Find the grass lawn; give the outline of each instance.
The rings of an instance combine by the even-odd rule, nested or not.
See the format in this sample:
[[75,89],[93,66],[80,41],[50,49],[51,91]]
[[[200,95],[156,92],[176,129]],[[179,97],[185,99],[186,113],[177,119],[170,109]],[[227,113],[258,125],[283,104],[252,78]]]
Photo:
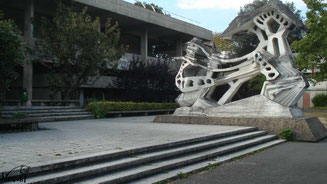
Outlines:
[[327,110],[327,107],[315,107],[312,109],[317,110]]

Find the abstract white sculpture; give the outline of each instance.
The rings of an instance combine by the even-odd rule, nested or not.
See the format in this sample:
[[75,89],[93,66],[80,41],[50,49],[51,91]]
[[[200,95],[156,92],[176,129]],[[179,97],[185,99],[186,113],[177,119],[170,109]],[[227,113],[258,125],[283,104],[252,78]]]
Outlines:
[[[271,100],[278,103],[276,107],[280,108],[278,104],[285,107],[290,107],[291,111],[295,109],[294,106],[305,90],[309,86],[307,81],[294,65],[292,53],[287,40],[288,33],[295,26],[304,27],[301,21],[296,18],[293,13],[278,0],[271,0],[267,5],[254,12],[241,16],[236,17],[221,36],[226,39],[230,39],[235,34],[241,31],[247,31],[256,34],[260,42],[256,49],[252,52],[242,57],[231,59],[221,58],[213,45],[205,45],[202,40],[195,38],[187,43],[186,56],[178,58],[183,61],[176,77],[176,85],[183,93],[175,100],[183,107],[190,107],[177,110],[175,114],[185,113],[192,114],[212,115],[214,112],[213,108],[227,105],[232,99],[243,83],[261,73],[265,75],[266,79],[260,95],[267,97],[267,101]],[[218,87],[227,84],[230,88],[226,91],[217,91]],[[289,116],[299,117],[303,114],[298,111]],[[261,101],[255,103],[264,103],[265,99],[260,97]],[[217,93],[222,93],[217,100]],[[235,103],[236,107],[242,104]],[[256,109],[256,114],[260,110]],[[213,113],[205,114],[209,111]],[[252,107],[243,106],[247,108]]]

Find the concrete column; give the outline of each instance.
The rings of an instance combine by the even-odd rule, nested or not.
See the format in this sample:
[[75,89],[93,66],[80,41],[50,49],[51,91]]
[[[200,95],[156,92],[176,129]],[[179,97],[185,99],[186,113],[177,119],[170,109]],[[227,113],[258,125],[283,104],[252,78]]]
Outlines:
[[148,57],[148,31],[146,30],[142,33],[141,38],[141,58],[142,60],[146,60]]
[[[33,16],[34,18],[34,4],[33,0],[26,0],[25,2],[26,4],[25,5],[24,32],[24,41],[32,47],[34,47],[33,29],[32,18]],[[25,88],[27,89],[28,97],[26,104],[27,105],[29,106],[32,105],[33,85],[33,64],[31,63],[26,63],[23,67],[23,88]]]
[[84,89],[82,88],[80,88],[80,106],[83,107],[84,105]]
[[101,18],[99,17],[98,30],[98,32],[101,32]]
[[176,55],[177,57],[182,56],[183,56],[183,41],[181,40],[176,40]]

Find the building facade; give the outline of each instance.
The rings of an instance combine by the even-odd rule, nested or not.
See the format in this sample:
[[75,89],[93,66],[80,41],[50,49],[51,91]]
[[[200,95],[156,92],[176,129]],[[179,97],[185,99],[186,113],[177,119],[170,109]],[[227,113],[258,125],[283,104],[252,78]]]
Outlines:
[[[195,37],[201,38],[205,40],[212,40],[212,33],[211,31],[196,25],[162,14],[143,8],[121,0],[75,0],[76,5],[82,7],[88,6],[88,15],[100,17],[99,31],[104,29],[106,20],[109,18],[113,21],[117,21],[121,32],[121,43],[129,46],[128,52],[121,60],[127,61],[134,57],[138,57],[142,60],[146,60],[157,57],[158,53],[167,55],[171,57],[179,56],[183,55],[183,44]],[[56,0],[0,0],[0,8],[7,18],[14,20],[24,35],[24,40],[33,47],[36,37],[32,22],[33,17],[50,17],[54,15],[56,7]],[[3,101],[9,104],[15,104],[20,103],[20,94],[23,89],[27,89],[28,96],[27,105],[40,104],[50,102],[55,100],[50,100],[50,91],[48,87],[47,76],[48,69],[38,63],[24,65],[20,72],[21,76],[15,83],[10,92],[4,95]],[[101,88],[101,85],[87,86],[91,89]],[[111,76],[105,76],[99,82],[109,80]]]

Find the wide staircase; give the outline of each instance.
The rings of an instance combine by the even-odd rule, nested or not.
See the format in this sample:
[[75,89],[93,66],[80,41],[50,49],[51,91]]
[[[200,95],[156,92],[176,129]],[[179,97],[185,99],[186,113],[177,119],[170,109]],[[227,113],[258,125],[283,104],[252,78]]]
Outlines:
[[[273,135],[269,135],[264,131],[260,131],[255,128],[250,127],[242,129],[230,131],[222,133],[169,143],[110,153],[95,154],[91,156],[80,157],[75,159],[65,160],[58,162],[49,163],[45,165],[35,166],[31,168],[26,180],[27,183],[41,184],[66,183],[83,183],[87,184],[100,183],[137,183],[141,184],[154,183],[165,183],[169,180],[185,176],[189,173],[206,169],[210,169],[222,163],[239,159],[243,156],[275,145],[284,142]],[[5,182],[6,184],[11,182]]]
[[2,118],[13,119],[20,119],[21,122],[25,119],[31,121],[33,120],[38,122],[61,121],[72,120],[89,119],[93,117],[91,113],[82,108],[74,106],[9,106],[3,108],[2,115],[1,113]]

